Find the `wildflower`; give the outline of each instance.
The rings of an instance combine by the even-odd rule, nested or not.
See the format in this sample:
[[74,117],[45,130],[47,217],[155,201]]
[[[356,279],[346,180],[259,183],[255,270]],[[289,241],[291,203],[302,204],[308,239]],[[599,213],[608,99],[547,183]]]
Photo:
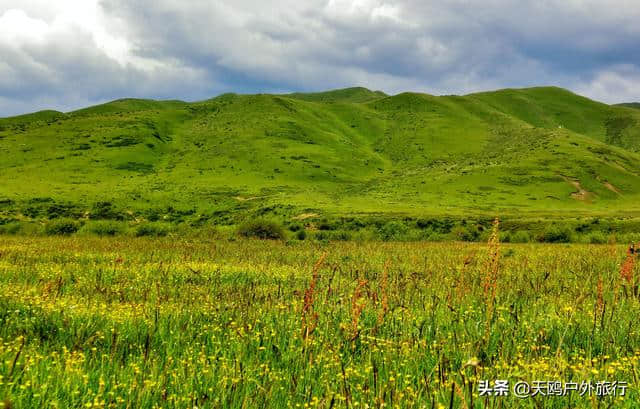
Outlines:
[[633,253],[629,250],[626,258],[621,267],[620,274],[621,278],[625,281],[625,283],[629,285],[633,284],[633,271],[635,263],[635,257]]
[[498,279],[500,256],[499,225],[499,220],[497,217],[493,223],[492,231],[488,243],[489,253],[485,269],[484,286],[483,284],[485,299],[487,302],[487,314],[485,330],[485,339],[489,339],[490,325],[493,317],[496,294],[496,290]]
[[353,331],[352,340],[355,340],[359,334],[358,325],[361,314],[365,306],[365,303],[359,303],[359,301],[362,296],[362,291],[367,284],[367,280],[360,280],[356,288],[352,297],[352,305],[351,309],[352,315],[352,333]]
[[303,333],[302,335],[305,340],[313,333],[317,326],[318,315],[314,311],[314,300],[316,288],[319,277],[318,272],[326,256],[324,252],[314,267],[311,282],[309,287],[304,294],[304,304],[302,312],[302,321]]

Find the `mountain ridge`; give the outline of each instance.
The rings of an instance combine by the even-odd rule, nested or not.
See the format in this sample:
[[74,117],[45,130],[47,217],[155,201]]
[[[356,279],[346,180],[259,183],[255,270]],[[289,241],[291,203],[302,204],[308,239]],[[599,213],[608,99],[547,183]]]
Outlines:
[[[38,111],[4,117],[0,117],[0,121],[7,120],[45,113],[68,115],[100,107],[131,103],[144,107],[145,105],[150,108],[155,105],[168,104],[184,105],[205,103],[220,98],[231,96],[251,96],[268,95],[306,100],[311,102],[343,101],[349,98],[344,96],[357,96],[361,94],[366,103],[368,98],[372,99],[390,97],[408,94],[423,95],[433,97],[466,97],[515,91],[552,90],[560,91],[604,105],[607,104],[582,96],[562,87],[547,85],[517,88],[506,88],[462,94],[446,94],[438,95],[415,91],[404,91],[393,95],[387,94],[382,91],[374,91],[362,86],[332,89],[327,91],[307,92],[242,94],[230,92],[224,93],[205,100],[189,101],[174,99],[165,100],[161,99],[122,97],[99,104],[64,112],[51,109],[45,109]],[[629,102],[610,105],[621,107],[640,107],[640,102]]]
[[132,214],[142,214],[152,208],[174,207],[198,214],[224,214],[232,218],[240,215],[285,212],[291,217],[306,212],[342,215],[357,214],[572,214],[601,215],[639,213],[640,181],[640,111],[596,102],[555,86],[500,90],[457,96],[439,96],[409,92],[391,95],[356,87],[315,93],[224,95],[198,102],[121,99],[67,113],[45,111],[0,120],[0,170],[7,182],[0,186],[0,199],[11,202],[0,213],[22,217],[43,217],[43,211],[28,212],[34,200],[45,199],[87,211],[97,202],[107,201]]

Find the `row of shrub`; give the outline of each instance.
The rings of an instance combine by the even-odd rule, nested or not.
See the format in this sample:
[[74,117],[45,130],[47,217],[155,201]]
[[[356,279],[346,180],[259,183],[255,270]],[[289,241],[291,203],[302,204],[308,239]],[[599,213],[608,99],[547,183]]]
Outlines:
[[[177,230],[185,230],[197,234],[196,229],[222,228],[231,231],[239,225],[239,236],[262,238],[315,239],[322,241],[332,240],[437,241],[449,240],[470,241],[485,241],[491,228],[492,218],[479,216],[394,217],[382,215],[359,215],[340,217],[316,217],[302,221],[291,218],[302,211],[291,206],[270,204],[257,208],[244,204],[231,206],[221,205],[221,209],[213,209],[196,211],[195,207],[178,208],[171,205],[160,205],[128,210],[107,200],[83,205],[57,201],[47,196],[20,202],[0,198],[0,233],[11,234],[25,233],[58,234],[73,234],[78,232],[105,235],[127,234],[145,236],[161,236]],[[632,235],[640,231],[640,218],[612,218],[584,217],[563,220],[559,222],[538,218],[505,220],[501,226],[504,242],[538,242],[553,243],[586,242],[600,243],[609,241],[610,236]],[[255,223],[272,224],[265,232]],[[20,227],[24,220],[30,220],[34,225]],[[275,224],[283,230],[272,235],[268,230],[277,230]],[[305,212],[313,213],[313,209],[304,209]],[[248,223],[241,223],[245,219],[253,220]],[[16,225],[13,221],[23,220]]]
[[[452,228],[446,234],[437,229],[420,229],[412,228],[399,221],[389,221],[379,227],[368,226],[352,231],[339,229],[335,230],[321,229],[315,226],[313,230],[307,231],[306,227],[297,223],[293,223],[288,226],[289,233],[277,222],[270,220],[261,220],[257,219],[243,224],[238,229],[239,235],[250,238],[282,240],[292,238],[303,240],[310,238],[320,241],[370,241],[374,240],[389,241],[452,241],[483,242],[487,240],[490,233],[489,229],[480,229],[474,225],[459,225]],[[594,231],[583,233],[576,232],[567,227],[550,226],[542,231],[534,232],[521,230],[501,232],[501,241],[507,243],[528,243],[532,242],[547,243],[580,243],[603,244],[617,240],[621,242],[640,240],[640,233],[631,233],[619,234]]]
[[76,233],[87,234],[92,234],[100,236],[113,236],[125,234],[133,235],[138,237],[149,236],[159,237],[166,236],[173,228],[172,224],[159,222],[149,222],[128,226],[127,224],[110,221],[98,221],[82,223],[71,219],[59,219],[48,222],[45,226],[45,235],[68,235]]
[[42,219],[52,220],[61,219],[76,219],[85,218],[91,220],[134,221],[138,218],[143,218],[148,221],[184,222],[191,218],[195,218],[196,208],[180,209],[171,206],[153,207],[133,212],[120,208],[108,201],[100,201],[87,206],[69,202],[60,202],[48,197],[42,198],[33,198],[25,202],[17,203],[8,199],[0,199],[0,208],[8,209],[14,214],[18,214],[33,220]]
[[13,235],[35,235],[66,236],[75,234],[105,236],[127,235],[140,237],[145,236],[153,236],[158,237],[165,236],[176,229],[176,226],[169,223],[157,222],[148,222],[133,224],[114,221],[79,221],[74,219],[62,218],[43,223],[31,222],[11,222],[0,226],[0,234]]
[[[310,223],[292,222],[285,224],[269,219],[253,219],[237,226],[216,226],[208,224],[194,226],[187,223],[172,223],[161,221],[132,222],[105,220],[79,220],[68,218],[58,218],[43,223],[39,222],[11,221],[0,225],[0,234],[45,235],[83,235],[114,236],[123,235],[141,237],[147,236],[158,237],[166,236],[171,233],[178,235],[210,235],[214,233],[219,237],[224,238],[242,237],[247,238],[273,240],[313,240],[322,242],[337,241],[450,241],[485,242],[491,230],[475,224],[459,224],[446,229],[437,227],[419,228],[401,221],[392,220],[380,225],[371,224],[349,229],[328,229],[320,223]],[[602,244],[614,241],[623,242],[640,240],[640,234],[596,231],[578,232],[566,226],[552,226],[539,230],[502,230],[500,240],[506,243],[527,243],[531,242],[550,243],[583,243]]]

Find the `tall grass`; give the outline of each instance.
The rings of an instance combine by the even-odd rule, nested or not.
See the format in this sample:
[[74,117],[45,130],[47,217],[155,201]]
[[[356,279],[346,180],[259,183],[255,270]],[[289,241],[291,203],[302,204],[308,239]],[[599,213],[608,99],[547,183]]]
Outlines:
[[[325,245],[309,242],[192,240],[172,238],[104,238],[88,237],[3,237],[0,242],[0,400],[17,408],[252,408],[256,407],[293,408],[406,408],[512,408],[636,408],[640,399],[637,387],[640,368],[640,333],[637,328],[640,301],[627,282],[637,276],[637,265],[626,261],[621,245],[575,245],[476,243],[332,243]],[[478,382],[483,379],[588,381],[627,381],[631,386],[625,398],[556,397],[525,399],[478,396]]]

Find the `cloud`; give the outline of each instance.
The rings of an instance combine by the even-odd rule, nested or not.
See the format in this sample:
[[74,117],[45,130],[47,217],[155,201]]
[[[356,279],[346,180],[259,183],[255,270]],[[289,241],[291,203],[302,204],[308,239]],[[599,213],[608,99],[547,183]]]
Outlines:
[[636,102],[640,101],[640,68],[632,65],[622,65],[620,66],[612,67],[599,72],[594,77],[589,83],[577,87],[576,91],[581,94],[588,95],[600,101],[612,103],[624,101],[625,102]]
[[463,93],[504,87],[559,85],[607,102],[638,100],[640,56],[636,49],[640,39],[640,4],[633,0],[546,0],[535,2],[508,0],[455,0],[426,2],[419,0],[277,0],[262,2],[251,0],[194,1],[156,0],[64,0],[53,2],[41,0],[0,0],[0,116],[47,107],[66,109],[126,96],[159,98],[204,99],[222,92],[259,92],[320,90],[359,85],[392,93],[411,90],[440,94]]
[[39,9],[36,1],[28,2],[32,7],[0,9],[0,112],[1,116],[52,108],[62,110],[69,110],[125,96],[142,97],[172,98],[180,93],[184,87],[198,88],[209,76],[197,66],[186,66],[175,60],[168,59],[158,60],[147,58],[131,53],[132,43],[118,31],[118,21],[112,22],[96,1],[78,1],[61,1],[54,7]]

